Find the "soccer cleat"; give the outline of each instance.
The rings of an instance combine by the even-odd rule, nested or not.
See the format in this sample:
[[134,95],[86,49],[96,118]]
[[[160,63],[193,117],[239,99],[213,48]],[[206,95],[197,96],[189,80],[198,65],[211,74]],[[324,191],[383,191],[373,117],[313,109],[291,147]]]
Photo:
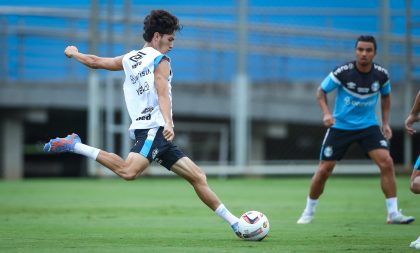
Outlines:
[[306,213],[304,212],[301,216],[297,222],[297,224],[307,224],[311,223],[314,217],[314,213]]
[[412,216],[406,216],[402,214],[401,210],[397,211],[399,212],[389,214],[387,218],[387,223],[390,224],[409,224],[414,221],[415,221],[415,218]]
[[412,248],[420,249],[420,235],[415,241],[411,242],[409,246]]
[[237,236],[242,239],[242,235],[240,231],[239,233],[239,225],[238,227],[239,222],[237,222],[233,224],[232,223],[231,227],[234,232],[236,235]]
[[63,152],[72,152],[74,151],[74,147],[76,143],[81,143],[81,139],[80,138],[77,134],[73,133],[64,138],[60,138],[58,137],[54,139],[52,139],[47,143],[44,146],[44,152],[54,152],[58,153]]

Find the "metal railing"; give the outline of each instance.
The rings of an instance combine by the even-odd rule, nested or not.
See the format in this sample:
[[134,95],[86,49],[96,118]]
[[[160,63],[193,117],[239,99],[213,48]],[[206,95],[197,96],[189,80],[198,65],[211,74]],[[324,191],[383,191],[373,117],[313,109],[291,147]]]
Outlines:
[[[352,46],[356,37],[365,30],[357,30],[339,29],[332,24],[337,16],[344,16],[351,20],[363,17],[375,20],[376,24],[370,24],[371,33],[377,36],[380,45],[383,34],[373,27],[378,27],[381,19],[379,10],[373,9],[350,9],[328,8],[319,9],[299,8],[261,8],[250,8],[248,32],[249,63],[248,68],[251,81],[257,82],[274,81],[300,82],[305,81],[319,82],[333,66],[353,58]],[[62,53],[66,44],[76,44],[86,53],[89,41],[88,31],[89,17],[89,10],[49,8],[35,8],[4,6],[0,8],[0,42],[2,46],[0,75],[2,80],[12,81],[27,80],[44,80],[54,82],[71,79],[76,80],[85,80],[87,72],[80,66],[64,61]],[[177,50],[172,53],[174,71],[177,77],[176,83],[230,83],[233,77],[237,44],[235,33],[236,25],[234,8],[229,7],[200,9],[196,7],[180,7],[173,6],[167,8],[179,15],[184,28],[178,36],[176,43]],[[133,12],[137,16],[124,16],[119,8],[111,12],[111,17],[103,7],[98,16],[100,30],[98,50],[101,55],[113,54],[117,55],[125,53],[126,44],[136,49],[142,46],[141,29],[142,19],[149,7],[141,6],[133,6]],[[405,41],[404,34],[390,31],[388,35],[390,48],[388,65],[394,80],[404,81]],[[281,17],[294,15],[307,20],[312,16],[324,18],[322,22],[315,22],[309,25],[282,24]],[[414,65],[420,65],[419,49],[420,37],[417,33],[413,35],[414,54],[413,61]],[[393,10],[390,15],[394,17],[404,17],[403,10]],[[124,25],[129,25],[130,34],[125,34]],[[413,15],[419,15],[420,11],[413,11]],[[380,50],[377,61],[381,60]]]

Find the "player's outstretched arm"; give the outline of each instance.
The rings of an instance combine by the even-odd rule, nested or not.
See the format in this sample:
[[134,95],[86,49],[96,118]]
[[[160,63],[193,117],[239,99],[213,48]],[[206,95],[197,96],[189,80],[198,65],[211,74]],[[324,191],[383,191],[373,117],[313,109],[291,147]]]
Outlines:
[[95,55],[91,55],[82,53],[79,52],[77,47],[73,46],[69,46],[65,49],[64,54],[69,58],[75,58],[76,60],[90,68],[95,69],[104,69],[114,71],[123,70],[122,60],[123,56],[119,56],[112,58],[104,57],[100,57]]
[[419,121],[420,119],[418,115],[420,111],[420,90],[417,95],[411,111],[408,117],[405,122],[405,127],[407,131],[410,135],[412,135],[416,133],[416,131],[412,126],[412,124]]

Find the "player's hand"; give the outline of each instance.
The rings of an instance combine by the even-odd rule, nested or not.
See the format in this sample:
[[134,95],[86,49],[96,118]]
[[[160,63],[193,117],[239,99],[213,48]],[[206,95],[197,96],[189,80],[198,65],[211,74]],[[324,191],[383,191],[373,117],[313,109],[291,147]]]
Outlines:
[[78,54],[78,50],[77,47],[73,46],[67,46],[65,50],[64,49],[64,53],[68,58],[72,58],[77,52]]
[[389,125],[388,124],[384,124],[382,127],[383,134],[386,139],[389,140],[392,138],[392,131]]
[[414,123],[419,121],[420,119],[417,115],[413,115],[411,113],[407,119],[406,119],[405,123],[405,127],[408,133],[408,134],[412,135],[416,133],[416,131],[413,127],[412,129],[412,124],[414,124]]
[[163,135],[164,137],[167,141],[172,142],[175,136],[174,131],[172,125],[173,124],[165,124],[163,132]]
[[329,127],[330,127],[335,124],[335,120],[331,114],[324,114],[323,118],[323,122],[324,126]]

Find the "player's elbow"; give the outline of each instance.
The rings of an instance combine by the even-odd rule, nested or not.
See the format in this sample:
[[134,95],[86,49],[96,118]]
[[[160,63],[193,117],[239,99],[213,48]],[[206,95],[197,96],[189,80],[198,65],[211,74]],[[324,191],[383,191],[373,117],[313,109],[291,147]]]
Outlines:
[[317,89],[317,94],[316,92],[317,98],[318,100],[325,99],[326,94],[324,90],[320,87]]

